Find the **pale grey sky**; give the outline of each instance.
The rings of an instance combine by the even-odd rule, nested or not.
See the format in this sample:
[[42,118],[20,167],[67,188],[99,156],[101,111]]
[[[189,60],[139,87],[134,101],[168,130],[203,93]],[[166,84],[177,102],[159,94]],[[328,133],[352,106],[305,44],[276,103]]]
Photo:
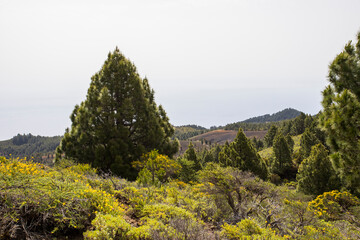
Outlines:
[[196,124],[208,127],[239,121],[250,117],[276,112],[288,107],[295,108],[306,113],[315,114],[321,109],[321,92],[327,84],[326,78],[328,65],[343,48],[348,40],[352,40],[360,29],[360,0],[272,0],[115,0],[87,1],[47,0],[39,1],[0,0],[0,140],[8,139],[19,133],[50,136],[63,134],[65,129],[71,125],[69,117],[75,105],[85,99],[91,76],[100,69],[109,52],[118,46],[125,56],[135,63],[141,76],[147,76],[155,92],[156,102],[163,105],[174,125]]

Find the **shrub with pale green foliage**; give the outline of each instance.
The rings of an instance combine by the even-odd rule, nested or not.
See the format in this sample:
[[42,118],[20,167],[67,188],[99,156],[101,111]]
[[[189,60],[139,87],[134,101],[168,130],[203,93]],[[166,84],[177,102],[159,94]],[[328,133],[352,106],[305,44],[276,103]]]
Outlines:
[[98,213],[95,219],[91,222],[93,230],[89,230],[84,233],[84,239],[91,240],[89,239],[98,240],[116,240],[127,239],[127,233],[131,228],[130,224],[126,222],[122,216],[115,216],[110,214],[106,214]]
[[51,234],[51,236],[73,234],[75,231],[80,233],[85,230],[91,225],[91,221],[95,216],[97,212],[122,216],[125,212],[123,206],[116,200],[114,196],[102,189],[102,185],[94,180],[98,177],[90,166],[85,164],[60,166],[54,168],[50,168],[41,164],[29,162],[23,159],[7,159],[0,156],[0,216],[0,238],[33,238],[37,236]]
[[[156,185],[131,182],[103,173],[99,174],[87,164],[75,164],[70,161],[60,162],[53,168],[23,160],[0,158],[0,239],[43,239],[83,237],[88,240],[103,239],[130,239],[134,240],[183,239],[207,240],[218,239],[359,239],[359,199],[345,193],[331,193],[318,198],[324,199],[324,205],[310,206],[311,198],[295,191],[293,185],[279,186],[263,181],[252,174],[229,167],[224,168],[217,164],[209,163],[198,174],[198,182],[185,183],[178,180],[173,180]],[[318,214],[320,208],[329,213],[336,213],[337,218],[326,218]],[[341,206],[340,210],[335,206]]]
[[[322,218],[329,220],[339,220],[344,219],[348,215],[358,214],[357,210],[360,206],[360,199],[346,191],[340,192],[337,190],[335,190],[330,192],[326,192],[318,196],[312,201],[309,204],[309,208],[317,215]],[[355,217],[350,219],[356,220],[357,223],[360,224],[360,214]]]
[[241,240],[264,239],[287,239],[287,237],[276,236],[275,232],[270,229],[265,229],[260,227],[254,220],[250,219],[245,219],[235,224],[237,225],[230,225],[226,223],[222,226],[221,236],[227,239],[232,240]]
[[175,175],[180,171],[181,167],[177,162],[171,159],[165,155],[159,154],[157,150],[152,151],[143,155],[139,161],[132,162],[133,167],[135,167],[141,170],[137,180],[141,183],[145,185],[150,184],[154,185],[168,181],[171,177]]

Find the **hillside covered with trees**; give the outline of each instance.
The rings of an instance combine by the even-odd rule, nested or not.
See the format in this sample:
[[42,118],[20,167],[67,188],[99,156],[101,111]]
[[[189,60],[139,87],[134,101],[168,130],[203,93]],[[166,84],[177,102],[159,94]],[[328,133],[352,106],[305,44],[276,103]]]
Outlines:
[[301,114],[301,112],[297,110],[290,108],[288,108],[273,114],[268,114],[256,117],[250,118],[246,120],[242,121],[242,122],[247,123],[256,123],[275,122],[291,119],[295,118]]
[[[238,131],[234,140],[223,145],[214,144],[199,151],[191,141],[186,151],[179,156],[174,157],[179,148],[179,142],[174,136],[175,131],[162,106],[155,103],[154,93],[147,79],[140,77],[135,66],[117,48],[109,54],[103,66],[92,78],[86,99],[74,108],[71,118],[72,126],[67,129],[56,151],[56,160],[54,166],[12,157],[0,157],[0,239],[9,239],[196,239],[360,239],[360,73],[360,32],[355,43],[349,42],[329,66],[329,84],[323,92],[322,111],[315,116],[302,113],[292,119],[278,122],[238,123],[227,126]],[[267,130],[263,139],[246,137],[245,132],[249,128]],[[19,135],[13,144],[24,145],[33,138]],[[199,131],[205,130],[197,126],[186,126]]]
[[195,125],[186,125],[182,126],[174,126],[175,132],[173,136],[173,139],[177,138],[179,140],[186,140],[192,137],[208,132],[209,130],[203,127]]
[[31,134],[19,134],[8,140],[4,141],[0,141],[0,156],[8,156],[10,155],[14,157],[26,157],[30,158],[33,157],[37,161],[42,161],[43,157],[51,156],[51,160],[53,155],[61,140],[61,136],[47,137],[39,136],[35,136]]

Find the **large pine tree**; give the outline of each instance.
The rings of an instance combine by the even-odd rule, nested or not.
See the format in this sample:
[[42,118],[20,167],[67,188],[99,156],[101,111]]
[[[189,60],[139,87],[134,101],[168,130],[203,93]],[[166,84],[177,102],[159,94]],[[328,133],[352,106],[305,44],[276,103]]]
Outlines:
[[322,104],[324,108],[320,117],[320,124],[327,134],[327,143],[331,149],[331,159],[334,166],[342,181],[344,187],[349,189],[360,197],[360,33],[357,34],[357,42],[354,46],[350,41],[345,47],[343,51],[334,59],[329,68],[329,80],[331,84],[323,91],[323,99]]
[[164,110],[161,106],[157,106],[154,100],[154,92],[150,87],[147,79],[142,79],[137,72],[136,67],[127,59],[116,48],[108,57],[100,71],[91,78],[91,83],[85,100],[80,105],[76,105],[71,116],[72,125],[71,129],[67,129],[60,145],[57,150],[57,160],[63,157],[73,159],[82,163],[89,163],[98,168],[132,179],[136,176],[136,172],[131,166],[132,161],[139,159],[141,155],[154,149],[158,149],[159,153],[171,156],[178,150],[177,142],[171,141],[170,138],[174,131]]

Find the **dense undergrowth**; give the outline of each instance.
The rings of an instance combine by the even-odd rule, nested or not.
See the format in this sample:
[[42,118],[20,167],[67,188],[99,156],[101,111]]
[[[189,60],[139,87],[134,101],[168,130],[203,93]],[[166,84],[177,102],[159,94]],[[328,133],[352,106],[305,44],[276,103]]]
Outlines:
[[346,192],[328,192],[315,198],[298,193],[290,186],[277,186],[259,179],[251,174],[228,167],[224,168],[214,163],[210,163],[202,170],[197,173],[197,182],[185,183],[175,179],[166,181],[148,182],[144,181],[145,176],[135,182],[130,182],[108,174],[100,173],[86,164],[76,164],[70,161],[62,161],[53,168],[24,159],[16,159],[0,157],[0,239],[50,239],[67,237],[75,239],[243,239],[360,239],[360,200]]

